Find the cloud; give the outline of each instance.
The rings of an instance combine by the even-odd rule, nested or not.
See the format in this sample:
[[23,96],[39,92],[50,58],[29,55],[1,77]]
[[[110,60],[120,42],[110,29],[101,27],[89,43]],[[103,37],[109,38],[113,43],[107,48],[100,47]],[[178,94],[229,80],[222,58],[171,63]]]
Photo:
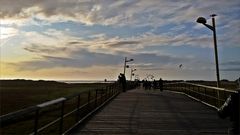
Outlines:
[[219,71],[240,71],[240,68],[224,68],[226,69],[222,69]]
[[198,16],[203,15],[207,15],[213,12],[222,14],[223,13],[230,9],[234,10],[238,9],[240,4],[238,0],[225,1],[226,0],[213,0],[210,2],[205,0],[200,2],[201,1],[182,1],[168,0],[170,1],[162,0],[149,0],[147,1],[143,0],[121,1],[110,0],[100,1],[83,0],[81,1],[77,0],[73,0],[69,1],[63,0],[48,1],[44,0],[40,1],[36,0],[24,0],[18,1],[0,0],[0,18],[30,18],[34,16],[43,20],[56,21],[74,21],[89,25],[97,24],[106,25],[136,25],[140,26],[145,25],[150,25],[157,26],[166,23],[174,22],[180,24],[184,22],[192,21]]
[[[240,20],[236,15],[240,4],[238,0],[227,1],[223,0],[213,0],[209,2],[205,0],[200,2],[198,1],[178,1],[172,0],[168,1],[164,0],[151,0],[147,1],[143,0],[121,1],[110,0],[102,1],[93,1],[87,0],[81,1],[77,0],[65,1],[67,0],[44,1],[23,0],[19,1],[0,0],[0,17],[3,21],[8,19],[11,20],[24,20],[29,23],[36,19],[35,23],[48,22],[52,23],[61,22],[67,22],[71,21],[88,25],[99,25],[117,27],[124,26],[135,27],[150,26],[154,28],[163,27],[170,24],[175,25],[169,29],[168,35],[166,34],[157,35],[153,34],[147,35],[144,33],[139,36],[133,35],[133,39],[130,38],[124,39],[113,38],[106,41],[106,34],[102,33],[92,36],[94,42],[95,40],[94,47],[100,49],[111,47],[117,50],[122,50],[118,48],[130,48],[131,50],[149,45],[172,45],[176,46],[181,45],[186,45],[206,47],[212,47],[211,40],[211,36],[207,35],[198,36],[192,28],[203,27],[200,25],[195,23],[196,17],[216,13],[220,15],[217,18],[217,22],[220,26],[218,30],[222,31],[223,30],[227,32],[218,36],[219,44],[224,45],[238,46],[239,40],[238,36],[239,31],[234,28],[238,28]],[[78,41],[82,45],[88,45],[92,43],[86,41],[82,42]],[[190,32],[182,33],[177,33],[182,30],[187,30]],[[48,31],[48,36],[53,34],[52,32]],[[60,34],[59,34],[55,40],[60,38]],[[7,21],[10,23],[14,23],[14,21]],[[231,13],[235,15],[227,15]],[[62,39],[65,36],[61,36]]]
[[120,42],[112,43],[108,44],[109,47],[119,47],[127,45],[132,45],[141,43],[138,41],[118,41]]
[[229,61],[221,63],[221,65],[228,66],[240,66],[240,61]]
[[9,38],[14,36],[18,34],[18,29],[11,27],[4,27],[0,26],[0,40],[8,39]]
[[51,46],[32,44],[27,46],[26,47],[25,45],[24,50],[34,53],[41,54],[50,54],[54,52],[56,54],[63,53],[67,53],[68,49],[67,47],[59,47]]
[[222,67],[220,70],[221,71],[240,71],[240,61],[236,60],[231,60],[233,61],[227,61],[220,64]]
[[49,69],[59,67],[66,67],[83,68],[90,67],[96,65],[106,65],[104,66],[111,65],[115,65],[119,63],[119,60],[121,60],[118,56],[110,55],[112,54],[107,54],[91,52],[85,49],[78,50],[72,51],[69,55],[69,57],[49,56],[46,55],[46,52],[51,51],[51,49],[49,50],[48,48],[46,49],[41,48],[42,51],[46,51],[44,52],[40,52],[36,50],[33,50],[34,53],[38,53],[43,54],[45,55],[41,55],[41,58],[24,61],[16,63],[10,63],[13,65],[17,67],[18,67],[19,70],[34,70]]
[[191,60],[191,58],[185,57],[186,58],[181,58],[169,55],[162,55],[157,53],[129,52],[115,51],[114,53],[104,52],[100,52],[80,47],[82,46],[66,47],[61,47],[42,45],[31,44],[31,45],[25,47],[24,49],[29,52],[36,54],[40,57],[36,58],[38,59],[34,58],[26,61],[22,61],[15,63],[10,63],[17,67],[20,71],[31,70],[37,70],[57,68],[61,67],[82,68],[88,68],[94,66],[113,66],[117,67],[123,63],[122,59],[127,56],[127,57],[136,59],[133,66],[145,69],[151,67],[156,68],[160,65],[169,65],[181,62],[188,60]]

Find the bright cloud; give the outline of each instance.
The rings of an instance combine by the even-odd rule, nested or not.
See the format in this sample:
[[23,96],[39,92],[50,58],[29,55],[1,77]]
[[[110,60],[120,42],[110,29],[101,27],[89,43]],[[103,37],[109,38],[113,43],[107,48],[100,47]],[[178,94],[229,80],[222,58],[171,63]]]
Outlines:
[[0,40],[6,39],[16,35],[18,32],[18,30],[14,28],[8,27],[0,27]]

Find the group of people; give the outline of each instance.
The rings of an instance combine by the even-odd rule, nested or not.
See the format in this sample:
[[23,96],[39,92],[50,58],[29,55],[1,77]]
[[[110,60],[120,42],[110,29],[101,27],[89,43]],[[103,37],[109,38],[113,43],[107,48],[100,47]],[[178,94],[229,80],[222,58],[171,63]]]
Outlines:
[[[229,96],[229,97],[226,101],[223,106],[222,105],[218,111],[218,114],[220,118],[223,118],[230,117],[230,119],[232,122],[232,127],[229,132],[235,135],[238,135],[240,132],[240,115],[239,117],[240,111],[240,90],[238,90],[238,93],[235,93]],[[160,89],[160,91],[163,91],[163,80],[160,78],[157,82],[156,80],[150,81],[146,80],[142,80],[142,86],[143,86],[145,90],[151,90],[152,88],[155,89]],[[126,78],[124,74],[120,73],[120,74],[118,77],[118,81],[122,87],[123,92],[126,92],[126,87],[127,83]],[[141,83],[140,81],[137,83]]]
[[[160,89],[160,91],[163,91],[163,80],[160,78],[158,81],[154,80],[155,81],[142,80],[142,86],[143,86],[145,90],[151,90],[152,88],[155,89]],[[118,77],[118,81],[122,88],[122,91],[125,92],[126,92],[126,89],[127,83],[125,75],[122,73],[120,73]],[[138,82],[140,86],[141,81],[138,81]]]
[[151,90],[152,88],[155,89],[160,89],[160,91],[163,91],[163,80],[161,78],[157,81],[155,80],[153,81],[143,80],[142,83],[145,90]]

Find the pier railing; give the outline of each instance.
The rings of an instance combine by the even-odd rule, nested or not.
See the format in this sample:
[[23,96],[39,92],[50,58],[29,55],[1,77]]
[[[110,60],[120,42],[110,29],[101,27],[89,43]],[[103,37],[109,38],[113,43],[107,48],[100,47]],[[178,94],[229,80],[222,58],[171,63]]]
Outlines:
[[[87,118],[93,114],[121,92],[121,86],[117,83],[115,83],[105,87],[87,91],[80,93],[67,97],[61,97],[57,99],[53,100],[15,112],[0,116],[0,134],[3,135],[14,134],[18,135],[19,134],[23,135],[24,134],[28,135],[47,134],[55,135],[56,134],[66,134],[78,125],[84,122]],[[128,89],[131,89],[137,86],[135,82],[129,82],[127,86]]]
[[210,106],[216,109],[217,109],[225,102],[229,95],[233,93],[237,93],[237,91],[229,90],[223,88],[219,88],[210,86],[208,86],[197,84],[186,82],[175,82],[173,83],[165,83],[164,85],[164,89],[168,90],[173,91],[181,92],[197,100],[201,101],[201,102]]

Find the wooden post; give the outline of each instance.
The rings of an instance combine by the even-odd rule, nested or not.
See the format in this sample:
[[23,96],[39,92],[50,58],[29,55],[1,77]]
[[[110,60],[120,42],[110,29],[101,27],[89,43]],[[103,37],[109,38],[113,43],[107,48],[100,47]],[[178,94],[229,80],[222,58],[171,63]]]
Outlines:
[[61,106],[61,110],[60,119],[60,123],[59,134],[61,135],[63,132],[63,125],[64,111],[64,107],[65,101],[62,101]]
[[98,93],[98,89],[96,89],[95,92],[95,109],[97,107],[97,103]]
[[217,107],[220,107],[220,94],[218,89],[217,92]]
[[76,122],[78,122],[79,118],[80,110],[79,109],[80,105],[80,101],[81,95],[79,93],[77,101],[77,109],[76,118]]
[[39,113],[39,108],[37,108],[35,115],[34,128],[34,135],[37,135],[38,131],[38,127]]
[[205,87],[204,92],[205,102],[207,102],[206,89]]
[[89,112],[90,110],[90,100],[91,96],[90,98],[91,94],[89,90],[88,92],[88,104],[87,107]]

